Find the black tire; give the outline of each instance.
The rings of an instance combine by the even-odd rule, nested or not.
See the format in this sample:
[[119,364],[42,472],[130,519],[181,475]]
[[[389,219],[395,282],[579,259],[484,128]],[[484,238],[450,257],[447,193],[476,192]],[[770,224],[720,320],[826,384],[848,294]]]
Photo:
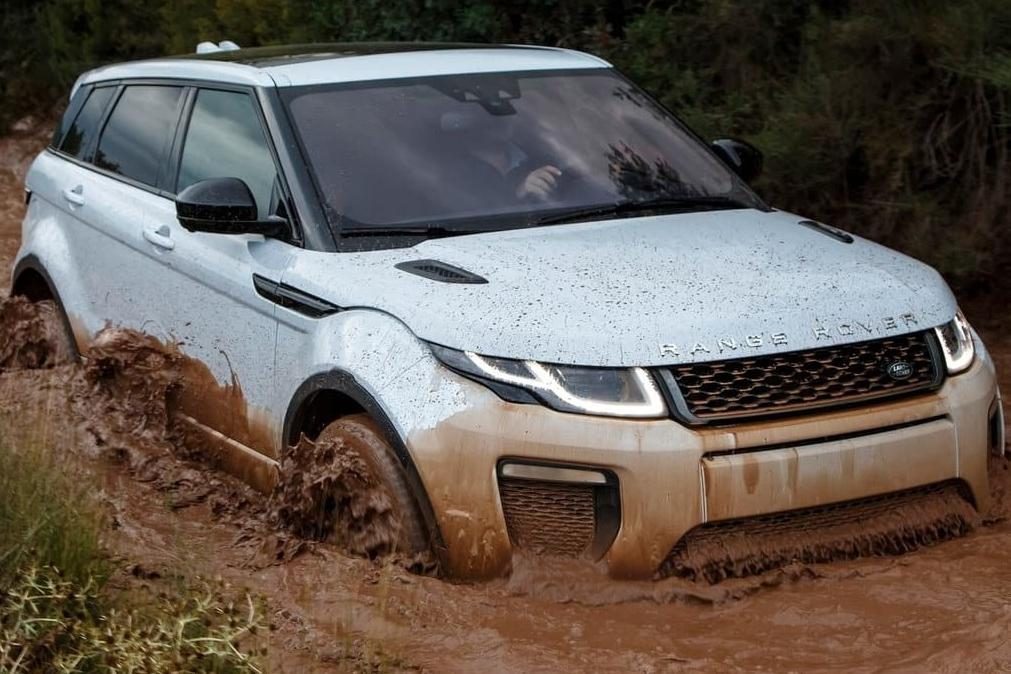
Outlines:
[[[431,552],[430,539],[419,508],[409,485],[406,474],[393,449],[378,425],[367,414],[356,414],[339,419],[326,426],[314,443],[320,452],[331,446],[361,459],[373,484],[369,489],[378,488],[380,499],[375,492],[369,495],[334,494],[338,501],[334,506],[352,511],[345,514],[338,513],[333,525],[345,531],[336,531],[334,538],[345,543],[351,552],[372,557],[380,557],[392,554],[419,559]],[[345,480],[339,491],[346,489],[349,481]]]

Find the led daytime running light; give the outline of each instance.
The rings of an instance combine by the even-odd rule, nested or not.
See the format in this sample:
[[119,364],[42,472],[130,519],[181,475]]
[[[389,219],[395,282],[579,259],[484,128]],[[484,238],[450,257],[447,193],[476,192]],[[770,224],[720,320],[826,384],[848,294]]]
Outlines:
[[578,396],[569,391],[559,379],[540,363],[533,361],[522,361],[525,368],[533,375],[529,378],[503,371],[478,354],[469,351],[463,353],[477,369],[490,378],[505,383],[536,390],[549,392],[566,404],[590,414],[631,417],[659,417],[664,415],[666,408],[663,398],[652,377],[642,368],[631,368],[631,373],[645,400],[641,402],[627,402],[623,403],[589,399]]
[[[974,361],[975,349],[971,327],[960,310],[949,324],[935,329],[936,334],[941,345],[947,369],[949,375],[957,374],[968,369]],[[946,330],[950,331],[950,335],[954,340],[954,345],[950,344],[945,334]]]

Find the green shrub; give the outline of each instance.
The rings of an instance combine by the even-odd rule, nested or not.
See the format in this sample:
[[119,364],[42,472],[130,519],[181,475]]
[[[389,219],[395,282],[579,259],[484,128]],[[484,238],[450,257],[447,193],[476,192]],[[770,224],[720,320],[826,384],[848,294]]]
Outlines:
[[65,579],[83,586],[93,581],[101,582],[106,576],[108,569],[100,544],[102,512],[91,497],[91,485],[72,476],[70,452],[59,452],[46,448],[45,424],[35,424],[31,429],[16,433],[0,426],[0,586],[4,585],[27,565],[58,568]]

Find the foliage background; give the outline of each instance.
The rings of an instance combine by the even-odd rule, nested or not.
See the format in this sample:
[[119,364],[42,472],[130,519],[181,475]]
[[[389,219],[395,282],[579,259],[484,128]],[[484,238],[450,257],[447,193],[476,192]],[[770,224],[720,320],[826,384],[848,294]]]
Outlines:
[[245,46],[316,41],[415,40],[538,43],[588,50],[612,61],[707,137],[738,136],[756,143],[766,154],[766,174],[756,188],[776,206],[808,215],[900,248],[939,267],[961,293],[1002,292],[1011,287],[1004,261],[1011,252],[1011,237],[1007,236],[1011,182],[1011,0],[518,0],[42,0],[4,0],[0,23],[0,130],[26,114],[60,106],[69,84],[83,70],[105,62],[192,51],[197,41],[229,38]]

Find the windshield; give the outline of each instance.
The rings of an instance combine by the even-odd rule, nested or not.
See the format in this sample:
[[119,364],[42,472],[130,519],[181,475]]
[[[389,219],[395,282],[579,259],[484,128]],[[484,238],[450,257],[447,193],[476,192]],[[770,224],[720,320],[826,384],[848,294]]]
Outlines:
[[680,199],[698,204],[725,199],[740,207],[761,207],[761,203],[727,167],[667,113],[611,68],[570,71],[472,74],[293,88],[283,94],[332,221],[342,229],[412,227],[492,229],[533,224],[549,215],[620,203]]

